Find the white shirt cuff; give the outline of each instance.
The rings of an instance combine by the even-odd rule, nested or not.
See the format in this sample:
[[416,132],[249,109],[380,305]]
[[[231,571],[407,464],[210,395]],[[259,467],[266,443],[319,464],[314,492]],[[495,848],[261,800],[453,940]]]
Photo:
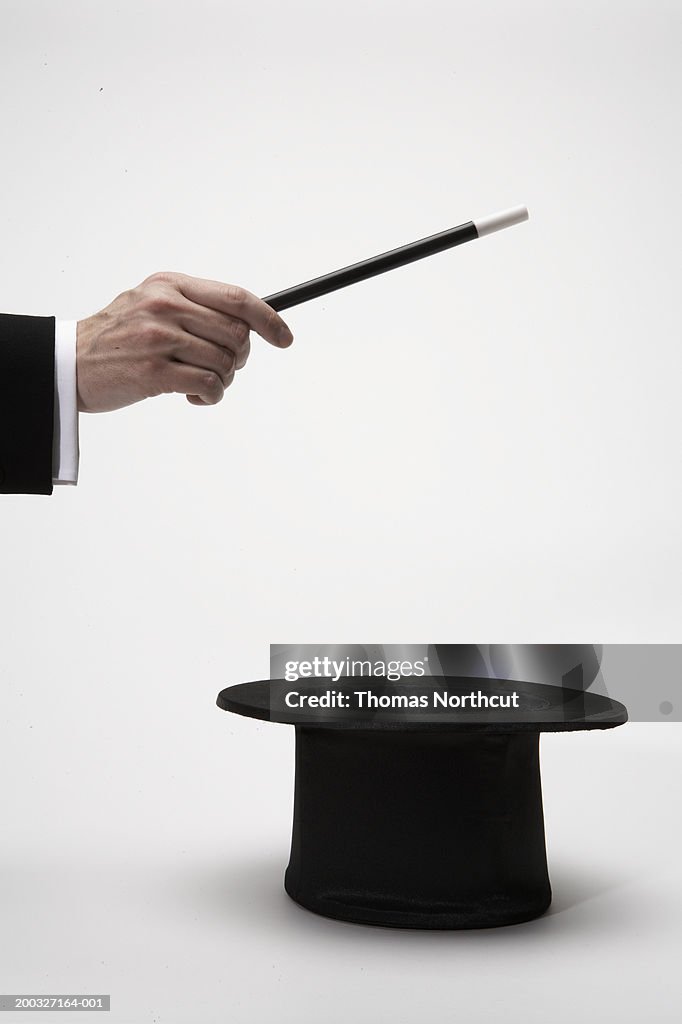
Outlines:
[[76,379],[76,343],[77,321],[55,320],[55,392],[54,415],[53,456],[53,484],[76,484],[78,480],[79,454],[78,419]]

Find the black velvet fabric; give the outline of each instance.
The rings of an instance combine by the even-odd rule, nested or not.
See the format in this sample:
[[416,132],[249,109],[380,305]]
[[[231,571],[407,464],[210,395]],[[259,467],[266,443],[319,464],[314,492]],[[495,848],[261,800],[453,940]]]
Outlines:
[[52,477],[54,415],[54,364],[55,318],[0,314],[0,493],[52,494]]
[[539,762],[539,733],[477,735],[399,731],[377,732],[306,728],[296,728],[296,781],[291,855],[284,888],[295,901],[320,914],[356,922],[427,929],[484,928],[521,922],[542,914],[552,900],[546,860]]

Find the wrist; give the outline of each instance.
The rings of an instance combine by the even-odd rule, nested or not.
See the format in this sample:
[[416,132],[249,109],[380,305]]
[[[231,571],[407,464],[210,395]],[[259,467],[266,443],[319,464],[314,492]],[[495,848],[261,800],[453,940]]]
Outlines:
[[95,317],[91,316],[77,322],[76,333],[76,379],[77,407],[80,412],[92,412],[97,411],[94,401],[89,370],[90,356],[94,331],[94,323]]

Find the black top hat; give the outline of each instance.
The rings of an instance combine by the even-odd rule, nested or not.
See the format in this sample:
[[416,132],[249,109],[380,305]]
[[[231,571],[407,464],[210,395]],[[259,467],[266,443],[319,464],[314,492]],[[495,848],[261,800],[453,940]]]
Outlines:
[[517,923],[542,914],[552,900],[546,860],[539,759],[539,732],[613,728],[628,721],[624,706],[599,694],[557,686],[465,676],[402,678],[392,683],[352,678],[332,684],[320,678],[294,684],[281,680],[263,680],[229,687],[218,694],[218,706],[235,714],[296,725],[296,774],[291,854],[284,885],[290,896],[306,908],[331,917],[365,923],[422,928],[475,928]]

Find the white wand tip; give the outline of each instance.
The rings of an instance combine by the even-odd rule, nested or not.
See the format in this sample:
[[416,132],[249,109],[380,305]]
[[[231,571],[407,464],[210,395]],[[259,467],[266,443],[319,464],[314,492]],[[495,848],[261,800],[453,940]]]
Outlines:
[[518,206],[513,208],[490,215],[473,221],[479,237],[509,227],[527,220],[529,216],[526,206]]

